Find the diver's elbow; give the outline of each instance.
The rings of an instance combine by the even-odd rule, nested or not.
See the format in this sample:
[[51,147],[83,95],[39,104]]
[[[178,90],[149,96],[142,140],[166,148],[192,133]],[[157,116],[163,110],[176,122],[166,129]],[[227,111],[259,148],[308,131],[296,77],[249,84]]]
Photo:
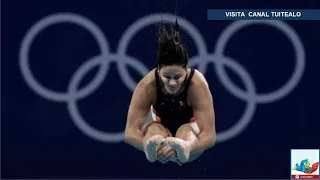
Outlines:
[[130,141],[131,143],[132,137],[132,131],[128,129],[126,129],[124,135],[124,142],[128,144]]
[[216,133],[213,133],[209,139],[209,145],[210,147],[214,147],[216,143]]
[[137,131],[133,128],[128,128],[127,130],[126,128],[124,135],[124,139],[125,143],[126,143],[130,144],[135,138],[137,135]]

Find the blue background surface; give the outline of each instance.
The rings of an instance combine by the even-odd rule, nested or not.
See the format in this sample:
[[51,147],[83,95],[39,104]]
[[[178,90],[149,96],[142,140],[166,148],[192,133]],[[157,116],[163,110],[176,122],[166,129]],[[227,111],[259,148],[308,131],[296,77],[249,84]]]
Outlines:
[[[302,43],[305,54],[305,68],[298,83],[290,92],[278,99],[265,103],[258,103],[250,123],[242,132],[232,139],[218,143],[197,160],[181,167],[174,164],[163,165],[159,163],[149,164],[143,153],[122,142],[109,143],[96,140],[83,133],[73,122],[66,103],[62,101],[57,102],[41,96],[26,82],[19,63],[19,56],[22,40],[33,25],[42,18],[60,12],[74,13],[87,18],[100,28],[108,41],[110,53],[116,56],[117,48],[121,37],[129,26],[142,17],[155,13],[175,13],[175,1],[163,0],[151,1],[143,0],[137,1],[127,0],[109,1],[38,1],[8,0],[2,2],[1,97],[1,178],[288,178],[290,174],[290,149],[306,148],[320,148],[319,133],[319,59],[320,25],[319,21],[286,21],[285,23],[294,29]],[[281,88],[289,79],[296,65],[294,48],[285,33],[266,25],[252,25],[238,31],[228,41],[224,54],[240,65],[249,74],[257,93],[269,93]],[[67,91],[72,75],[87,61],[100,53],[97,42],[89,32],[78,26],[70,24],[61,24],[48,27],[38,35],[31,47],[29,55],[30,66],[34,76],[44,87],[62,93]],[[99,130],[109,132],[120,132],[124,130],[127,112],[132,92],[119,75],[125,75],[124,71],[118,71],[116,62],[125,62],[119,57],[110,64],[109,71],[100,87],[77,102],[81,114],[87,123]],[[207,9],[225,8],[230,9],[277,8],[320,9],[319,1],[300,1],[296,0],[284,2],[274,1],[240,1],[180,0],[177,10],[177,14],[192,23],[201,34],[208,52],[212,53],[220,36],[233,21],[207,21]],[[214,98],[216,117],[216,125],[218,133],[228,129],[238,122],[246,109],[247,101],[237,97],[223,84],[227,81],[219,78],[214,64],[208,63],[205,74]],[[156,25],[152,24],[143,28],[128,42],[127,54],[134,58],[149,70],[156,66]],[[237,72],[227,67],[226,72],[234,84],[245,92],[247,91]],[[184,29],[182,33],[192,58],[199,54],[195,43]],[[80,89],[86,86],[96,76],[98,68],[93,68],[82,81]],[[126,66],[135,83],[144,75],[130,66]]]

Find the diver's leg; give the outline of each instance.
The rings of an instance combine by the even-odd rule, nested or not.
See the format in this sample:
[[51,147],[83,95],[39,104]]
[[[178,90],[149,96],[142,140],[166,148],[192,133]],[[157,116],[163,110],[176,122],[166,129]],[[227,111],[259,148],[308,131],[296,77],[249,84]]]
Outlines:
[[183,125],[177,130],[176,135],[174,138],[168,138],[166,139],[169,144],[176,149],[177,154],[179,159],[182,163],[190,162],[194,160],[200,156],[203,152],[204,151],[199,152],[195,154],[190,154],[190,149],[194,149],[190,146],[197,144],[198,140],[197,136],[200,132],[199,128],[195,122],[191,122]]
[[165,138],[169,136],[169,135],[165,127],[159,123],[155,122],[153,122],[147,126],[145,131],[146,131],[143,142],[144,146],[144,150],[147,158],[149,162],[155,162],[157,158],[157,147],[161,145],[165,140]]

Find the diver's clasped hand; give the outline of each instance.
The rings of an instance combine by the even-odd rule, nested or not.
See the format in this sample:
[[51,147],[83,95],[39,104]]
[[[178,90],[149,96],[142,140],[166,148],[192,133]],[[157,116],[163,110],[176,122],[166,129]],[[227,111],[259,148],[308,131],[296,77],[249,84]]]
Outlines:
[[164,164],[170,162],[170,161],[176,163],[181,166],[182,166],[182,164],[179,160],[177,156],[176,150],[170,146],[165,143],[161,143],[163,144],[159,146],[157,150],[157,160],[162,163]]
[[152,162],[158,161],[162,163],[166,163],[170,161],[176,163],[181,166],[183,164],[187,162],[188,162],[190,154],[190,147],[189,143],[179,138],[171,137],[165,138],[162,136],[158,135],[154,135],[144,142],[144,151],[149,162],[154,163]]
[[166,163],[170,161],[174,162],[181,166],[182,164],[187,162],[189,160],[190,152],[190,148],[189,144],[185,141],[179,138],[171,137],[167,137],[169,138],[165,138],[163,142],[158,146],[157,151],[157,160],[162,163]]

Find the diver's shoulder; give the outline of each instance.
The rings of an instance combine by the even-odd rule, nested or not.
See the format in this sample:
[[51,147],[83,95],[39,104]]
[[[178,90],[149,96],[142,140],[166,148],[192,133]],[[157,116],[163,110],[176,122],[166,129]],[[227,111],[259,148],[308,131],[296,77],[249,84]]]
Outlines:
[[204,86],[209,87],[207,81],[205,77],[201,72],[196,69],[194,69],[194,74],[191,80],[190,85],[196,87],[200,87]]
[[155,70],[157,69],[153,69],[150,71],[139,81],[138,86],[139,88],[143,88],[147,90],[152,90],[155,86]]

